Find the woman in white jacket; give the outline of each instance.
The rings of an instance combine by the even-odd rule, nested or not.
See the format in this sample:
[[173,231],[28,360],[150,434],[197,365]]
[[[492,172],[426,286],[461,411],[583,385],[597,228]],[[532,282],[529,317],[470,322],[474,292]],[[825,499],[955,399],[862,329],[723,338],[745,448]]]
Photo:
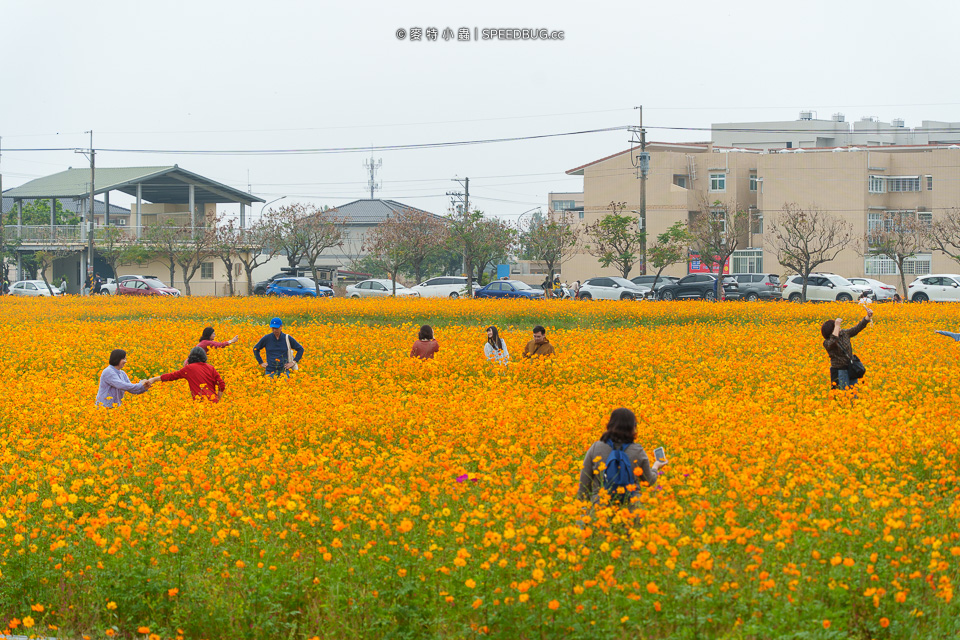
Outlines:
[[509,353],[506,345],[499,335],[498,330],[495,326],[491,326],[486,329],[487,340],[484,346],[484,353],[487,359],[494,360],[499,363],[505,365],[509,362]]

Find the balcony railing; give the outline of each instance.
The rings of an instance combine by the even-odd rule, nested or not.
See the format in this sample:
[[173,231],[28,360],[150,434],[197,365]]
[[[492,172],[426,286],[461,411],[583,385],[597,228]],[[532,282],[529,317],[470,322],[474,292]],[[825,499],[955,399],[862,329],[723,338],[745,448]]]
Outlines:
[[[4,230],[4,236],[9,243],[18,241],[24,245],[71,244],[81,244],[87,242],[87,232],[82,225],[5,225]],[[93,232],[94,244],[104,244],[107,240],[107,229],[120,231],[119,235],[115,237],[113,241],[126,242],[135,241],[150,229],[150,226],[112,226],[96,226]],[[188,236],[192,231],[205,232],[211,229],[202,227],[184,229]]]

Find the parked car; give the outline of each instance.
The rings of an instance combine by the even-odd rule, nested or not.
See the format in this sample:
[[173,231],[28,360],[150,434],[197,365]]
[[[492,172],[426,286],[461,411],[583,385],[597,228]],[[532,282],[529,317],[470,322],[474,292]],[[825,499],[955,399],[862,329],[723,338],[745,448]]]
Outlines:
[[677,282],[681,278],[670,276],[666,276],[662,275],[658,277],[654,275],[642,275],[629,279],[635,284],[642,285],[657,291],[661,286]]
[[[422,297],[447,297],[455,299],[465,294],[468,280],[466,277],[454,276],[443,276],[430,279],[411,288]],[[474,291],[479,290],[479,285],[473,280],[472,285]]]
[[953,302],[960,301],[960,275],[954,274],[931,274],[919,277],[913,282],[908,285],[908,299],[913,302],[940,301],[949,301]]
[[877,301],[889,301],[893,300],[894,296],[897,292],[897,288],[893,286],[874,279],[857,277],[848,279],[851,283],[869,288],[872,292],[873,299]]
[[[388,279],[370,279],[346,286],[346,296],[350,298],[379,297],[388,297],[393,295],[393,282]],[[419,297],[419,294],[411,289],[406,287],[398,282],[396,285],[396,297]]]
[[15,282],[11,287],[10,292],[14,296],[37,297],[49,297],[62,295],[62,291],[57,286],[52,284],[48,287],[42,280],[27,280]]
[[116,288],[116,295],[155,295],[180,296],[181,292],[175,288],[166,286],[163,282],[158,279],[146,276],[133,276],[119,279]]
[[473,295],[477,298],[503,298],[526,299],[544,299],[544,290],[541,288],[535,288],[528,284],[517,280],[498,280],[492,282],[476,291]]
[[636,284],[624,278],[612,276],[608,277],[594,277],[583,282],[578,293],[578,298],[582,300],[604,299],[609,300],[640,300],[653,298],[653,291],[648,287]]
[[125,275],[115,279],[113,278],[107,278],[101,285],[100,295],[115,295],[118,283],[129,279],[144,278],[159,280],[156,276],[150,275],[141,276],[137,275]]
[[[303,268],[292,269],[288,268],[284,268],[281,272],[276,274],[265,280],[255,283],[253,291],[254,295],[265,295],[268,287],[278,278],[307,277],[311,277],[311,270]],[[319,285],[332,288],[332,282],[324,280],[319,280]]]
[[[854,284],[845,278],[834,274],[813,273],[809,276],[807,284],[807,301],[846,301],[857,300],[864,291],[869,291],[868,287]],[[782,284],[782,298],[794,302],[802,302],[802,295],[803,281],[801,276],[797,275],[788,278],[786,282]]]
[[[306,297],[310,296],[317,297],[317,287],[312,279],[304,277],[290,277],[275,279],[268,287],[266,291],[266,295],[271,296],[302,296]],[[320,293],[320,297],[333,297],[334,293],[333,289],[325,286],[319,286]]]
[[[694,273],[681,278],[678,282],[662,286],[657,292],[658,299],[666,301],[681,299],[693,299],[716,300],[716,282],[719,276],[709,273]],[[728,298],[739,298],[739,286],[735,278],[725,274],[722,281],[724,296]]]
[[737,280],[740,299],[749,301],[777,299],[782,298],[781,294],[779,278],[777,274],[768,273],[752,274],[733,274],[732,277]]

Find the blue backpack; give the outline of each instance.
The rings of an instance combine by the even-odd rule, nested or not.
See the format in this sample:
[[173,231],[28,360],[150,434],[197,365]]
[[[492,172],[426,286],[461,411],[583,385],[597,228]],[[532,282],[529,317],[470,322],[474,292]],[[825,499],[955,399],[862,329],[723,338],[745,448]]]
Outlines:
[[[636,485],[636,479],[634,475],[632,462],[625,453],[630,444],[622,444],[618,445],[611,443],[612,449],[605,462],[606,467],[604,473],[604,487],[612,498],[626,503],[635,492],[627,489],[628,485]],[[621,487],[623,492],[618,492]]]

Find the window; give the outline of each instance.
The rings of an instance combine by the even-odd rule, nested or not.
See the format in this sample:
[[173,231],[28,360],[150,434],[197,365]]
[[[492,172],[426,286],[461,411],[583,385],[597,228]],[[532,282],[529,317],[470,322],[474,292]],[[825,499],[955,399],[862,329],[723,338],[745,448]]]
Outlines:
[[751,207],[750,212],[750,216],[751,234],[763,234],[764,230],[763,225],[763,213]]
[[879,212],[868,212],[867,230],[868,234],[873,234],[882,230],[883,220],[883,215]]
[[926,178],[926,188],[929,192],[933,190],[933,176],[931,175],[927,175]]
[[749,190],[752,192],[756,192],[758,189],[758,179],[757,174],[751,173],[749,177]]
[[574,209],[576,205],[575,201],[571,200],[552,200],[552,209],[555,211],[564,211]]
[[712,214],[714,219],[714,223],[719,227],[719,231],[721,236],[725,236],[727,230],[726,225],[726,212],[723,208],[712,210]]
[[577,213],[579,213],[579,219],[584,219],[585,214],[583,213],[585,212],[581,211]]
[[920,191],[920,180],[918,176],[913,176],[911,177],[888,177],[886,181],[887,183],[887,189],[889,193],[902,192],[915,192]]
[[932,226],[932,212],[918,212],[917,215],[919,223],[925,228],[930,229]]
[[763,271],[763,249],[749,249],[736,251],[732,254],[732,271],[736,273],[759,273]]
[[200,275],[201,279],[214,279],[214,264],[211,262],[201,263]]
[[869,178],[868,192],[878,194],[885,192],[885,177],[881,176],[871,175]]
[[[869,256],[865,258],[865,273],[867,276],[876,275],[898,275],[899,271],[897,267],[896,262],[887,256]],[[909,258],[904,261],[904,273],[908,275],[922,275],[930,273],[932,256],[929,254],[918,254]]]
[[724,173],[709,173],[710,185],[709,190],[712,192],[721,192],[725,191],[725,179],[726,177]]
[[673,177],[673,184],[679,187],[683,188],[687,188],[687,176],[680,174],[675,174]]

